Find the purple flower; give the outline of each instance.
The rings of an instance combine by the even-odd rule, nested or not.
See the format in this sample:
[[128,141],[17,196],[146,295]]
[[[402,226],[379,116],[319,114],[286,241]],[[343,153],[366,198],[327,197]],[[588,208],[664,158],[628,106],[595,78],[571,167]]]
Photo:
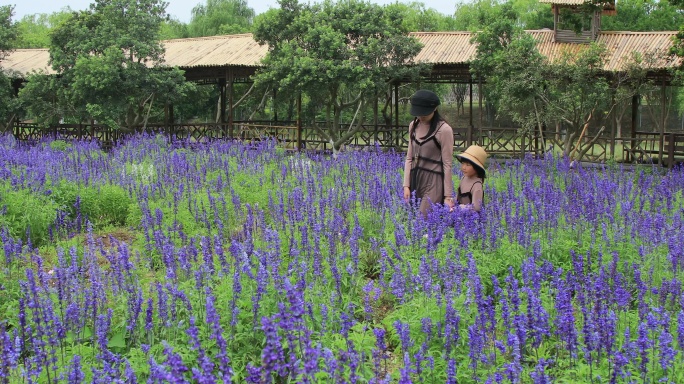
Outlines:
[[183,362],[181,356],[173,352],[173,348],[164,340],[162,343],[164,347],[163,351],[166,358],[166,364],[170,369],[170,373],[167,377],[170,383],[175,384],[184,384],[189,382],[184,376],[188,369]]
[[206,308],[207,312],[206,319],[210,325],[212,330],[211,337],[216,343],[218,347],[218,352],[217,357],[219,361],[219,370],[221,374],[220,378],[223,382],[230,383],[232,379],[233,373],[227,351],[227,343],[223,335],[223,330],[220,324],[220,317],[216,310],[214,302],[214,296],[208,291],[206,301]]
[[74,355],[73,357],[71,366],[69,370],[68,381],[69,384],[77,384],[82,383],[85,379],[85,375],[82,370],[81,363],[81,357],[78,355]]
[[534,384],[549,384],[552,382],[550,377],[545,373],[545,367],[553,361],[548,361],[544,359],[540,359],[533,372],[530,373],[530,376]]
[[403,353],[408,353],[409,348],[411,348],[413,344],[410,337],[410,327],[408,323],[403,323],[397,319],[393,324],[399,337],[401,344]]
[[453,359],[449,359],[447,365],[447,379],[446,383],[449,384],[456,384],[458,383],[456,375],[457,374],[457,370],[456,361]]

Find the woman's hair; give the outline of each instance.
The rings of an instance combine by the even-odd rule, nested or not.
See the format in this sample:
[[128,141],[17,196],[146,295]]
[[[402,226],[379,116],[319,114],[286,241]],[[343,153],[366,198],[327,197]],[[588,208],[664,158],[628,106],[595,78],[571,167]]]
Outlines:
[[465,158],[461,158],[461,162],[471,164],[476,171],[479,178],[483,180],[486,178],[486,173],[484,169],[477,165],[473,162]]
[[[439,113],[436,109],[432,118],[430,122],[430,127],[426,135],[419,139],[423,140],[429,137],[434,133],[437,128],[439,123],[445,119],[439,114]],[[414,120],[414,130],[417,125],[418,118],[417,118],[415,119]]]

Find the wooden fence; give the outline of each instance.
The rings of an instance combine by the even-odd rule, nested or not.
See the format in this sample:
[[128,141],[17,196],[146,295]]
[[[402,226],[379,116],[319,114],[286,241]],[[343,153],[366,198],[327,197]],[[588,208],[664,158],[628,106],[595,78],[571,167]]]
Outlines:
[[[132,131],[112,129],[104,126],[88,124],[64,124],[45,126],[29,123],[14,123],[13,132],[16,139],[26,142],[35,142],[47,138],[67,140],[97,140],[106,150],[128,136],[141,133],[165,134],[175,139],[202,142],[223,139],[250,141],[268,138],[276,140],[283,148],[294,150],[311,150],[324,151],[333,149],[318,129],[300,127],[294,122],[252,121],[234,121],[231,129],[228,124],[212,123],[195,123],[171,125],[149,125]],[[671,167],[684,161],[684,132],[672,132],[660,133],[637,131],[631,137],[613,138],[606,135],[596,137],[588,135],[572,145],[579,147],[573,153],[585,153],[580,160],[592,162],[604,162],[610,159],[623,162],[656,163]],[[454,128],[455,151],[463,150],[471,144],[483,145],[492,156],[518,158],[527,155],[542,156],[551,151],[559,155],[563,145],[562,141],[551,136],[542,138],[537,132],[527,132],[517,128],[499,127],[487,127],[480,129]],[[406,127],[390,127],[375,125],[365,125],[347,145],[360,147],[371,146],[402,151],[406,150],[408,137]]]

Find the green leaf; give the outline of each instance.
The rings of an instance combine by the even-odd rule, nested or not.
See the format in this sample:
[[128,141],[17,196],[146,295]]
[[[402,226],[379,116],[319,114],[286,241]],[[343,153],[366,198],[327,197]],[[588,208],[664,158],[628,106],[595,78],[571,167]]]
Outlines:
[[108,348],[115,349],[126,349],[125,333],[122,331],[113,335],[108,342]]

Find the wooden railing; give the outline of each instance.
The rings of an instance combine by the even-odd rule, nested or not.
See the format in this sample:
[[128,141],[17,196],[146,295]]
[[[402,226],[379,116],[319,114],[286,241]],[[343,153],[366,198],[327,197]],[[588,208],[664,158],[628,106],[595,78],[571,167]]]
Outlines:
[[[234,121],[232,128],[226,123],[192,123],[168,125],[152,124],[133,130],[117,130],[94,124],[64,124],[44,126],[28,123],[14,123],[13,134],[20,141],[33,142],[46,138],[69,140],[97,140],[105,150],[129,135],[143,132],[165,134],[175,139],[199,143],[221,139],[229,139],[247,141],[262,140],[266,138],[274,139],[284,148],[294,150],[331,150],[331,144],[317,128],[298,128],[297,122],[249,121]],[[587,135],[574,145],[580,145],[576,152],[584,152],[583,161],[604,162],[610,159],[620,159],[625,162],[637,162],[658,163],[670,167],[684,160],[684,132],[679,133],[669,132],[665,134],[637,131],[633,137],[611,139],[606,135],[596,137]],[[537,133],[508,127],[492,127],[472,130],[456,127],[454,131],[454,151],[461,151],[474,143],[484,146],[491,155],[502,157],[521,157],[527,154],[542,156],[552,147],[562,148],[563,142],[547,136],[544,141]],[[364,125],[347,145],[362,147],[367,146],[377,146],[384,149],[405,150],[408,143],[407,127],[389,127],[377,125]],[[469,132],[472,137],[468,140]]]

